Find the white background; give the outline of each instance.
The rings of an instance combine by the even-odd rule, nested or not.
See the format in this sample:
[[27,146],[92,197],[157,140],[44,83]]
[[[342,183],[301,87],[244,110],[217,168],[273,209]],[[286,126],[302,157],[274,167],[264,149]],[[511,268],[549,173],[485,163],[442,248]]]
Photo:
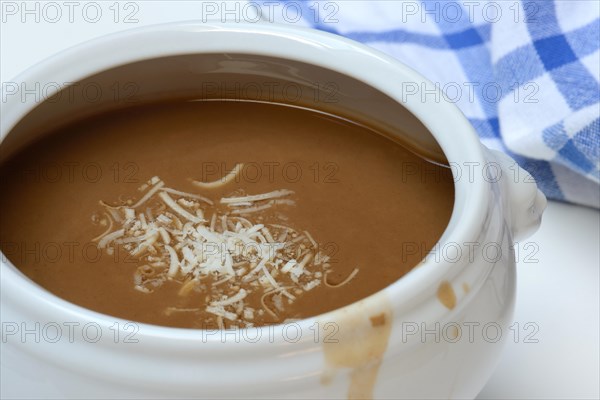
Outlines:
[[[518,292],[515,320],[519,325],[520,336],[515,344],[512,334],[497,370],[480,395],[481,399],[537,398],[542,399],[561,398],[600,398],[599,376],[600,254],[600,214],[597,210],[551,202],[544,216],[542,227],[536,234],[519,245]],[[63,49],[86,40],[112,32],[151,24],[182,20],[203,19],[200,3],[191,1],[171,2],[147,1],[134,3],[106,1],[98,1],[102,14],[96,23],[89,22],[95,17],[96,6],[87,10],[88,16],[83,13],[86,2],[75,2],[71,14],[62,1],[57,2],[61,14],[59,19],[56,10],[50,7],[43,11],[44,3],[31,2],[26,5],[34,13],[24,14],[21,1],[13,2],[2,1],[2,21],[0,31],[0,78],[3,84],[10,81],[26,68]],[[536,325],[539,329],[532,338],[538,343],[525,343],[525,335],[532,332]],[[13,6],[19,7],[16,14],[12,15]],[[529,262],[523,262],[526,255],[531,255]],[[124,21],[131,12],[129,24]]]

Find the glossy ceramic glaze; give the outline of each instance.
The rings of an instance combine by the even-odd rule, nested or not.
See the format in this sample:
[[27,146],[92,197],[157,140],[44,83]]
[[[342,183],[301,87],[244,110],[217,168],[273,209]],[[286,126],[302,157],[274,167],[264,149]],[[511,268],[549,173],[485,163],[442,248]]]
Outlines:
[[[510,158],[484,148],[466,119],[452,103],[405,95],[407,82],[434,91],[434,85],[401,63],[355,42],[322,32],[262,24],[200,25],[191,23],[151,27],[111,36],[75,47],[39,64],[14,80],[27,85],[93,80],[102,88],[118,83],[137,82],[136,101],[153,101],[159,94],[173,93],[173,97],[196,96],[207,76],[247,82],[291,82],[303,89],[334,82],[336,101],[315,104],[315,96],[302,89],[301,104],[336,110],[413,132],[403,141],[437,158],[442,148],[456,179],[456,202],[451,220],[439,243],[413,271],[381,292],[334,312],[291,324],[232,332],[182,330],[131,323],[84,309],[57,298],[27,279],[3,255],[1,268],[2,372],[2,396],[8,398],[55,397],[92,398],[158,397],[345,398],[354,393],[358,375],[378,364],[371,389],[367,378],[361,384],[377,398],[473,398],[485,384],[497,362],[510,325],[515,298],[515,264],[512,242],[537,228],[546,201],[529,175],[517,168]],[[2,104],[3,158],[35,138],[41,126],[52,126],[71,117],[120,105],[105,97],[94,103],[61,100],[38,106],[41,100],[16,94]],[[381,355],[369,353],[370,344],[385,339],[371,334],[361,321],[383,313],[389,326]],[[454,306],[443,305],[438,292],[443,281],[450,285],[456,298]],[[352,362],[340,362],[339,354],[352,353],[356,348],[367,349]]]

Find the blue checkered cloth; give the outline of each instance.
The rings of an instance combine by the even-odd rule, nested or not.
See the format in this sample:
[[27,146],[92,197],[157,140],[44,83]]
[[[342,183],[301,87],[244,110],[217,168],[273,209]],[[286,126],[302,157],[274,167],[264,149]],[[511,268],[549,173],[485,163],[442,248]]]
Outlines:
[[481,140],[486,146],[506,152],[535,177],[541,189],[549,198],[600,208],[600,2],[595,0],[579,1],[575,0],[539,1],[515,0],[493,1],[406,1],[394,0],[372,1],[302,1],[294,0],[270,15],[278,22],[299,24],[341,35],[372,46],[402,61],[438,84],[449,100],[455,102],[477,130]]

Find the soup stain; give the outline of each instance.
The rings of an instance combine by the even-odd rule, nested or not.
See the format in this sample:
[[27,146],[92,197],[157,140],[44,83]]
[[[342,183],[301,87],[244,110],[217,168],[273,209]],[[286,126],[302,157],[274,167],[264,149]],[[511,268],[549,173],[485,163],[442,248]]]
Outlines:
[[438,289],[437,294],[438,299],[443,305],[449,309],[453,309],[456,305],[457,299],[454,290],[451,285],[448,281],[443,281],[440,285]]
[[354,304],[351,312],[343,309],[335,312],[337,324],[339,329],[334,340],[324,342],[323,347],[327,369],[322,378],[322,384],[330,384],[336,373],[342,369],[350,369],[350,383],[347,395],[347,399],[372,399],[379,369],[385,352],[387,348],[392,326],[392,315],[391,306],[385,298],[384,307],[380,305],[378,310],[374,307],[367,307],[361,302]]
[[463,285],[462,285],[464,293],[469,293],[470,289],[470,287],[468,283],[463,283]]
[[449,341],[450,340],[456,340],[459,336],[459,332],[458,327],[454,326],[450,326],[450,328],[447,332]]

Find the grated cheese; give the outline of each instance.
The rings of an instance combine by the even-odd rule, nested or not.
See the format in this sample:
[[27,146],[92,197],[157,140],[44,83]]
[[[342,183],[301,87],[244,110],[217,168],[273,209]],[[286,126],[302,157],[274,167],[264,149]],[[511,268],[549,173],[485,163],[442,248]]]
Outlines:
[[224,300],[219,301],[215,301],[211,303],[211,306],[224,306],[236,303],[242,300],[247,296],[247,292],[243,289],[239,289],[241,290],[235,295],[228,298]]
[[304,230],[304,235],[308,238],[314,248],[317,248],[318,246],[316,242],[310,234],[309,232],[305,231]]
[[294,259],[290,259],[282,268],[281,271],[285,273],[289,272],[297,263],[298,262]]
[[190,221],[197,223],[203,222],[203,220],[191,214],[180,206],[165,192],[161,192],[159,195],[164,202],[169,207],[178,214],[183,217]]
[[167,271],[168,276],[172,277],[175,276],[178,271],[180,265],[176,251],[171,246],[167,245],[165,245],[165,249],[168,251],[170,259],[170,264],[168,272]]
[[177,195],[182,197],[195,199],[200,200],[210,205],[211,205],[215,204],[211,200],[203,196],[195,194],[193,194],[181,191],[169,188],[164,188],[164,187],[159,190],[172,194]]
[[197,186],[204,189],[211,189],[223,186],[229,183],[234,180],[243,169],[243,164],[239,163],[231,171],[222,178],[216,181],[210,182],[203,182],[192,180],[192,183]]
[[164,182],[163,182],[159,180],[139,201],[132,206],[133,209],[137,208],[143,204],[151,198],[154,194],[160,190],[160,188],[164,186]]
[[356,275],[359,271],[359,269],[355,268],[350,274],[348,277],[338,284],[334,285],[328,283],[327,278],[328,274],[332,271],[327,271],[324,276],[323,281],[325,285],[331,288],[338,288],[345,285],[351,281]]
[[293,191],[284,189],[282,190],[277,190],[272,192],[256,195],[252,195],[240,197],[226,198],[221,198],[220,202],[223,204],[232,204],[248,202],[254,202],[259,201],[281,197],[290,195],[295,193]]
[[125,232],[123,228],[119,230],[115,231],[108,234],[101,238],[99,242],[98,243],[98,248],[102,249],[106,247],[108,243],[123,236]]
[[[138,258],[141,264],[133,278],[134,289],[145,294],[150,294],[168,280],[180,282],[179,296],[189,296],[193,293],[205,293],[205,304],[198,308],[165,307],[165,313],[203,311],[213,316],[218,326],[251,326],[266,317],[279,322],[279,314],[300,296],[323,284],[329,287],[338,287],[347,284],[359,272],[356,268],[339,286],[327,283],[327,274],[331,272],[328,257],[318,252],[318,244],[308,231],[300,231],[288,226],[287,218],[273,209],[279,206],[292,206],[296,204],[290,197],[294,192],[285,188],[267,193],[248,195],[238,190],[235,196],[221,198],[218,204],[199,194],[189,193],[170,188],[158,177],[153,177],[139,189],[145,194],[134,204],[129,200],[121,206],[114,206],[99,202],[105,209],[105,218],[99,225],[109,227],[95,239],[99,247],[112,254],[115,246],[122,246],[129,254]],[[201,184],[215,187],[226,184],[227,179],[232,179],[233,171],[220,181]],[[261,307],[253,308],[247,304],[248,298],[260,299]],[[142,213],[134,211],[145,203],[149,204]],[[263,223],[265,215],[273,215],[268,221],[277,223]],[[207,211],[211,216],[208,223],[204,216]],[[243,166],[238,163],[236,175]]]
[[227,319],[231,321],[233,321],[237,320],[237,314],[225,310],[223,306],[218,307],[212,306],[208,306],[207,305],[206,310],[208,312]]

